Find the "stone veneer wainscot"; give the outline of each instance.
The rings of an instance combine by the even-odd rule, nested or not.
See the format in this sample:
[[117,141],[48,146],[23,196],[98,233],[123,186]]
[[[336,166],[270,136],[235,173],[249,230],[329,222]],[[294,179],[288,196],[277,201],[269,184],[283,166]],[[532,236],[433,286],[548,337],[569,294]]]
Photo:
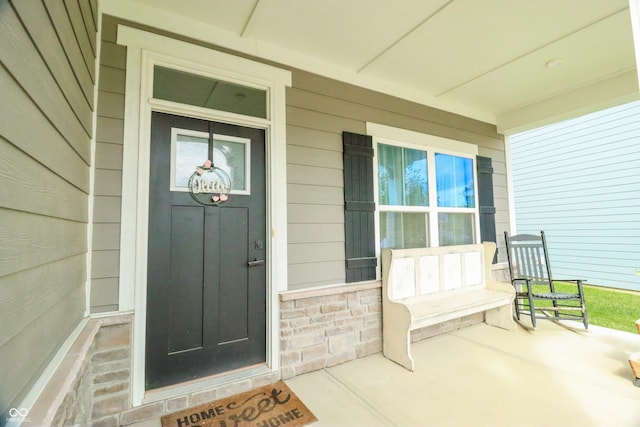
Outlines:
[[[332,366],[382,351],[382,312],[381,281],[372,281],[353,284],[283,292],[280,296],[280,318],[281,374],[283,379]],[[478,313],[410,332],[413,342],[479,323],[484,322],[484,313]],[[491,274],[495,280],[509,282],[508,267],[504,262],[492,266]]]
[[[132,314],[90,318],[29,413],[30,425],[48,425],[52,426],[79,425],[97,427],[112,427],[123,426],[153,418],[259,387],[264,385],[380,352],[382,348],[382,317],[381,284],[377,281],[287,292],[280,294],[280,321],[281,371],[267,373],[132,408],[130,404],[131,328]],[[412,342],[483,321],[483,314],[479,313],[412,332]],[[508,272],[504,265],[494,265],[491,272],[497,280],[508,281]]]
[[382,351],[382,315],[381,286],[380,282],[367,282],[351,285],[285,292],[281,294],[280,321],[281,371],[283,379],[346,362],[361,357]]

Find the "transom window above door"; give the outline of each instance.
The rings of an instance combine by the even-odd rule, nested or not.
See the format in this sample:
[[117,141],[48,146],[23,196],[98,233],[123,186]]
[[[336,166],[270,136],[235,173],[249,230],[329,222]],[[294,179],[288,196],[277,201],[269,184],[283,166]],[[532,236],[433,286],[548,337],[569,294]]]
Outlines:
[[267,90],[260,89],[182,71],[163,67],[156,65],[154,69],[153,80],[153,97],[158,99],[223,111],[261,118],[267,118]]
[[378,142],[377,147],[377,195],[379,219],[379,241],[381,249],[388,248],[407,248],[464,244],[475,243],[478,217],[476,202],[476,194],[474,157],[438,152],[437,149],[411,147],[398,144],[384,143]]

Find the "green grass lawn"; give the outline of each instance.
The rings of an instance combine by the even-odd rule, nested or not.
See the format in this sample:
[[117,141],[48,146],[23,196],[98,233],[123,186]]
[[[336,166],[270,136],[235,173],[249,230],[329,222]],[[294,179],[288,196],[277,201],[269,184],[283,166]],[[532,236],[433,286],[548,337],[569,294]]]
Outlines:
[[634,322],[640,318],[640,292],[615,290],[601,287],[584,285],[585,302],[590,323],[596,325],[629,332],[638,333],[637,329]]
[[[637,333],[637,329],[634,322],[640,318],[640,292],[618,290],[590,285],[583,285],[589,323],[595,325],[628,332]],[[556,290],[561,292],[565,291],[570,292],[575,292],[575,286],[563,284],[558,284]]]

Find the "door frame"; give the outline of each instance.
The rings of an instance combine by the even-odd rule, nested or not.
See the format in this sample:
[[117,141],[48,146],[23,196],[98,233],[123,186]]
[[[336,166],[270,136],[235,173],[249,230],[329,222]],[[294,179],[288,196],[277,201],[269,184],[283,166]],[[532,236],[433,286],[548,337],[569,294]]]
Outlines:
[[[120,255],[119,308],[121,312],[133,312],[131,388],[132,405],[136,406],[209,387],[227,381],[257,374],[251,371],[223,375],[149,392],[144,388],[146,325],[146,299],[150,139],[151,112],[156,111],[256,128],[265,129],[266,169],[266,224],[269,242],[267,254],[267,327],[266,370],[279,371],[279,348],[278,293],[287,288],[287,233],[285,88],[291,85],[291,72],[182,41],[125,26],[118,25],[117,43],[127,47],[127,64],[125,96]],[[153,99],[153,70],[154,64],[267,90],[267,118],[263,119],[232,113]]]

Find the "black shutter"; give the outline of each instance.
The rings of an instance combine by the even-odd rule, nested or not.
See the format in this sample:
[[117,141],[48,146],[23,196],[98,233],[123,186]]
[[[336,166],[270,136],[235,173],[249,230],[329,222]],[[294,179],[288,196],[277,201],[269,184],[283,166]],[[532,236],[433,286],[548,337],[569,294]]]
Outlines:
[[376,279],[377,260],[375,254],[375,224],[374,219],[375,209],[373,187],[373,150],[372,137],[347,132],[343,132],[343,154],[345,215],[346,283]]
[[[496,210],[494,204],[493,181],[493,174],[492,159],[487,157],[477,156],[476,160],[478,181],[478,192],[480,223],[480,238],[482,242],[487,241],[496,242],[496,233],[495,216]],[[497,251],[494,260],[494,264],[497,259]]]

